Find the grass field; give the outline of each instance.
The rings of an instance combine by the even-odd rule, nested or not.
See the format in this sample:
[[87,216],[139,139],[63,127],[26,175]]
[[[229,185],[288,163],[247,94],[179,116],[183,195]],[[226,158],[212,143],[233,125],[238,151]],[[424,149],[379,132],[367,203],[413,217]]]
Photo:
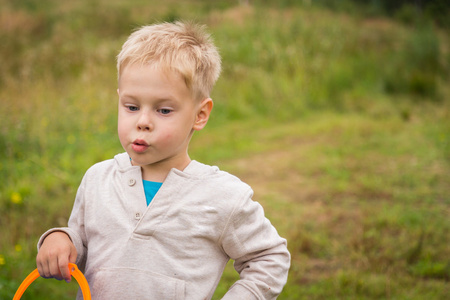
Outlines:
[[[24,277],[35,268],[36,241],[47,228],[66,225],[78,184],[87,168],[122,151],[116,132],[116,86],[115,57],[132,28],[152,22],[191,19],[207,24],[223,57],[223,72],[212,94],[215,106],[208,126],[193,137],[190,150],[191,158],[217,166],[238,176],[253,187],[256,200],[262,204],[268,217],[288,243],[293,258],[288,283],[279,299],[446,299],[450,291],[450,43],[448,31],[426,22],[407,24],[391,19],[330,10],[293,1],[257,1],[252,5],[239,5],[237,1],[132,1],[14,1],[0,0],[0,37],[2,41],[0,73],[0,299],[11,299]],[[78,285],[39,278],[21,299],[73,299]],[[213,299],[219,299],[238,277],[229,263]]]

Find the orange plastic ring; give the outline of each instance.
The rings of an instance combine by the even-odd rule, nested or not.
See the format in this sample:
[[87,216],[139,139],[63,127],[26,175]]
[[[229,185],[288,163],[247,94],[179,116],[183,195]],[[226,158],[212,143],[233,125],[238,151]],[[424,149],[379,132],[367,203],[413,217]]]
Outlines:
[[[78,268],[76,264],[69,263],[69,270],[71,275],[75,278],[79,285],[81,289],[84,300],[91,300],[91,295],[89,286],[87,281],[82,272]],[[35,280],[41,276],[36,269],[30,273],[21,284],[15,294],[13,300],[19,300],[25,291],[31,283]]]

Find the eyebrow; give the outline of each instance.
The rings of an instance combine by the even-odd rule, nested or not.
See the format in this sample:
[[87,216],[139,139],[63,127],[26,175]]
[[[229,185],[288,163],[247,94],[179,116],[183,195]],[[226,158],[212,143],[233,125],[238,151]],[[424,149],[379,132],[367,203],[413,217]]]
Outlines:
[[[170,95],[164,95],[155,97],[148,98],[150,97],[144,97],[144,99],[149,99],[152,101],[158,102],[171,101],[176,101],[176,98],[175,98]],[[139,96],[127,93],[123,93],[125,94],[119,94],[119,98],[123,99],[127,99],[139,101],[141,98]]]

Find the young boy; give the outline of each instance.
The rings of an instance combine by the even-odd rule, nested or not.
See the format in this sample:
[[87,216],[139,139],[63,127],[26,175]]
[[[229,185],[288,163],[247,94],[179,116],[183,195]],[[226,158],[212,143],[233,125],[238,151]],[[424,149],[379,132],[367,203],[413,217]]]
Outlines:
[[[188,145],[194,132],[203,129],[207,122],[213,106],[210,92],[220,73],[220,57],[210,38],[201,26],[179,22],[146,26],[133,33],[125,43],[118,57],[118,137],[126,152],[91,167],[86,173],[79,188],[67,228],[54,228],[43,234],[38,243],[37,267],[42,277],[70,280],[68,262],[77,263],[89,282],[93,299],[211,299],[227,261],[231,258],[240,278],[229,290],[223,299],[275,299],[286,283],[290,260],[285,240],[278,235],[276,230],[264,216],[263,208],[251,199],[253,193],[251,188],[232,175],[190,159],[188,153]],[[83,299],[80,291],[77,299]]]

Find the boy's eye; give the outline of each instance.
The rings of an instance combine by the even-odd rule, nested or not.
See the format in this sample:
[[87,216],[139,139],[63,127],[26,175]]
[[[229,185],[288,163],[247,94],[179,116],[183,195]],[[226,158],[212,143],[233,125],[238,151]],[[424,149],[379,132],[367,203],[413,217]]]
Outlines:
[[171,109],[167,109],[163,108],[165,109],[159,109],[158,112],[164,115],[170,114],[172,111]]
[[135,106],[127,106],[127,109],[131,111],[138,111],[139,109],[139,107]]

